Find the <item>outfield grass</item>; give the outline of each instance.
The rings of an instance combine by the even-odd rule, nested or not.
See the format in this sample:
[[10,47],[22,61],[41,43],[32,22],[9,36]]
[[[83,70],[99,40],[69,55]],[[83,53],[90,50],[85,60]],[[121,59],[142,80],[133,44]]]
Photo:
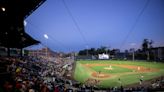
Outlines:
[[100,71],[101,73],[105,73],[114,74],[119,73],[132,72],[132,70],[127,68],[124,68],[116,66],[112,66],[112,70],[110,70],[104,69],[104,67],[108,68],[110,66],[94,66],[96,67],[92,67],[90,68],[96,71]]
[[[146,80],[161,76],[163,76],[164,74],[164,63],[149,62],[141,61],[119,61],[103,60],[99,60],[93,61],[89,60],[87,61],[78,61],[76,62],[76,66],[74,74],[74,79],[82,83],[83,83],[89,78],[93,78],[93,79],[95,78],[91,76],[92,72],[98,72],[100,71],[104,73],[112,75],[113,77],[108,78],[101,80],[101,82],[97,85],[100,87],[109,87],[120,86],[120,83],[118,81],[119,77],[121,79],[122,85],[126,86],[127,85],[135,83],[139,83],[139,81],[141,74],[143,77],[144,75],[143,80]],[[104,67],[109,67],[109,65],[107,66],[101,66],[87,67],[82,64],[113,64],[124,65],[141,66],[148,68],[158,69],[158,71],[147,72],[143,72],[129,73],[134,71],[131,69],[121,67],[117,66],[112,66],[113,69],[109,71],[104,69]]]

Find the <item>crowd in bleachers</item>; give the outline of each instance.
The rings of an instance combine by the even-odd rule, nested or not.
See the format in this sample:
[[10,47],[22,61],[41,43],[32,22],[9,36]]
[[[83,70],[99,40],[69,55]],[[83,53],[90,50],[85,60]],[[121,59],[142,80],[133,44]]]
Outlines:
[[[42,59],[41,58],[25,57],[22,58],[18,57],[1,57],[0,60],[1,70],[0,74],[1,78],[0,89],[2,92],[62,92],[67,89],[66,88],[65,85],[64,85],[66,81],[70,82],[69,80],[65,80],[63,77],[63,75],[67,72],[64,72],[68,69],[67,67],[63,68],[63,66],[66,64],[61,62],[63,61],[52,62],[48,62],[42,61]],[[68,64],[71,62],[67,62]],[[68,66],[70,66],[69,64]]]
[[164,90],[164,78],[162,77],[159,78],[154,80],[151,80],[151,83],[147,84],[142,83],[142,86],[141,84],[135,87],[129,87],[131,88],[120,86],[122,87],[103,88],[99,88],[94,85],[92,85],[82,84],[78,82],[71,79],[72,74],[74,65],[74,63],[72,60],[59,58],[56,59],[55,62],[47,61],[44,60],[46,59],[34,57],[0,57],[0,92],[98,92],[102,91],[105,92],[122,92],[133,91],[148,92],[151,90]]

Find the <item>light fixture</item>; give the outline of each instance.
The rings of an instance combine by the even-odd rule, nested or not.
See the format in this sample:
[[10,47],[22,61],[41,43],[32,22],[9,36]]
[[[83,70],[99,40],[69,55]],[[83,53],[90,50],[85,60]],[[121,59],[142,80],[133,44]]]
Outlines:
[[3,7],[0,9],[3,11],[7,10]]
[[27,24],[27,23],[24,19],[24,26],[28,25]]
[[20,33],[21,36],[23,36],[23,33]]
[[47,34],[44,34],[44,38],[48,39],[49,38]]

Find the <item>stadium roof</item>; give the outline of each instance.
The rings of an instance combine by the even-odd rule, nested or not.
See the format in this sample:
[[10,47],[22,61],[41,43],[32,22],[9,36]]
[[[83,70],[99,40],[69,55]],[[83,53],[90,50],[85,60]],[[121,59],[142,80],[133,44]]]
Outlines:
[[11,34],[6,33],[2,35],[0,35],[0,45],[11,48],[23,48],[34,44],[41,43],[39,41],[35,40],[30,36],[26,33],[22,33],[21,35],[15,34],[9,33]]
[[22,48],[35,44],[39,43],[40,42],[34,39],[26,33],[25,34],[24,27],[24,19],[27,17],[42,4],[45,0],[0,0],[0,45],[3,46],[11,48]]
[[6,11],[9,16],[14,16],[16,15],[18,17],[22,17],[26,18],[27,17],[34,11],[42,4],[46,1],[44,0],[0,0],[0,8]]

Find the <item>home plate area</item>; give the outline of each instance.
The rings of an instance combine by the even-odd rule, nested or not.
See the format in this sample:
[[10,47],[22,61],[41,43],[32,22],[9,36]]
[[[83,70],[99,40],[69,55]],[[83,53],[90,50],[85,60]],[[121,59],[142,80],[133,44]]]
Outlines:
[[107,78],[112,77],[108,74],[96,72],[93,72],[92,75],[93,77],[98,78]]

